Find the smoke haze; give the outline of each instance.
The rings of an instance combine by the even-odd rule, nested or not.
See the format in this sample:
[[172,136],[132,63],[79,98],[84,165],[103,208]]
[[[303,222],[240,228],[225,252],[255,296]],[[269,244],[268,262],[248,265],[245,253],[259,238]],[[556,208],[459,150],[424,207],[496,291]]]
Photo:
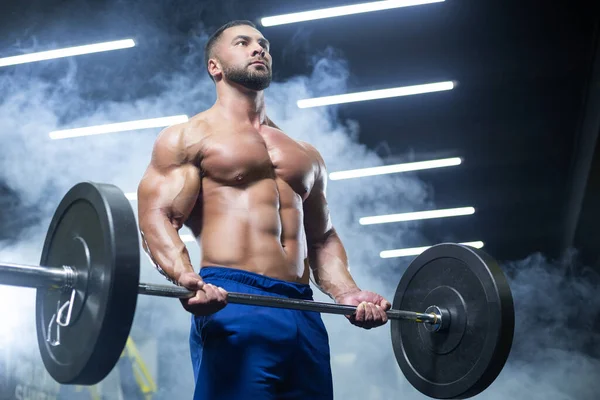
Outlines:
[[[181,34],[165,28],[162,21],[150,19],[151,9],[135,26],[139,46],[133,49],[0,69],[0,129],[1,135],[0,180],[7,194],[2,201],[2,222],[16,234],[4,234],[0,247],[0,260],[38,264],[46,230],[55,207],[69,188],[82,180],[116,184],[125,192],[134,192],[149,161],[151,149],[159,129],[145,130],[52,141],[47,134],[53,130],[183,114],[191,116],[210,107],[215,100],[214,87],[203,68],[202,47],[209,33],[198,24],[184,46],[172,51],[170,44],[181,41]],[[509,361],[495,383],[480,397],[487,399],[593,399],[598,397],[599,335],[593,322],[600,314],[600,299],[593,294],[600,280],[593,272],[570,267],[575,261],[559,265],[537,253],[528,258],[503,264],[515,298],[516,316],[515,340]],[[364,216],[435,208],[432,190],[413,173],[329,182],[327,194],[333,221],[349,254],[352,275],[362,288],[377,291],[392,301],[397,284],[410,259],[380,260],[379,251],[429,243],[416,222],[362,227],[357,220]],[[324,157],[329,171],[383,165],[382,159],[358,140],[369,132],[351,120],[339,120],[335,107],[298,109],[295,101],[328,93],[344,93],[350,75],[347,63],[333,49],[314,56],[312,73],[274,82],[266,92],[268,116],[290,136],[314,144]],[[330,337],[335,394],[337,399],[425,399],[404,379],[393,354],[389,326],[367,331],[351,326],[343,317],[323,315]],[[142,352],[159,384],[157,399],[192,398],[193,379],[188,348],[189,317],[176,300],[140,296],[131,337],[140,343],[157,343],[156,351]],[[30,289],[0,287],[0,353],[27,354],[41,364],[35,336],[35,292]],[[142,280],[153,283],[166,283],[142,255]],[[197,245],[188,243],[193,262],[197,265],[200,257]],[[315,288],[316,300],[329,300]],[[121,16],[110,14],[120,24],[128,24]],[[136,71],[124,77],[122,71]],[[50,48],[62,45],[43,43]]]

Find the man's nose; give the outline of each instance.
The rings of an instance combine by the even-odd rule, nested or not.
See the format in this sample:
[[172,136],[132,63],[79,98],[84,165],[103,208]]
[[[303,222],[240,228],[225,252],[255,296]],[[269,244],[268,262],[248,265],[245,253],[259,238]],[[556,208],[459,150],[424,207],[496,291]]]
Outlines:
[[262,57],[265,57],[265,50],[262,46],[258,45],[253,49],[252,55],[253,57],[259,55]]

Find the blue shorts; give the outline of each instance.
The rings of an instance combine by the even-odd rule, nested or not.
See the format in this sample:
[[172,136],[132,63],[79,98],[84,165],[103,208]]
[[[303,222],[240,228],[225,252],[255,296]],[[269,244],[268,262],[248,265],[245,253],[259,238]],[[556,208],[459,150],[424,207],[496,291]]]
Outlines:
[[[232,400],[255,399],[265,400],[302,399],[333,399],[333,394],[328,335],[319,313],[266,307],[228,304],[225,308],[212,315],[202,317],[192,316],[190,339],[190,348],[195,380],[194,400]],[[237,269],[210,266],[201,268],[200,273],[205,282],[222,287],[227,291],[312,300],[312,291],[309,285],[288,282]]]

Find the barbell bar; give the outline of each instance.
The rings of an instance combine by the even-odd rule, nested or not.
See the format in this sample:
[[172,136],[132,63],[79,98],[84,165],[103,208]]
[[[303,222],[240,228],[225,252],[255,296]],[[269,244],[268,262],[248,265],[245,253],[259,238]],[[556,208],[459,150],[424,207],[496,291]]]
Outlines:
[[[59,288],[63,290],[73,290],[77,281],[77,273],[71,266],[65,266],[58,268],[10,263],[0,263],[0,283],[4,285],[34,288]],[[227,296],[227,303],[300,310],[342,315],[352,315],[356,310],[356,306],[345,305],[298,299],[241,293],[229,292]],[[139,283],[138,288],[138,294],[161,297],[180,298],[189,298],[194,296],[195,292],[176,286]],[[442,327],[442,314],[417,312],[391,309],[386,312],[389,319],[405,320],[409,321],[427,323]]]

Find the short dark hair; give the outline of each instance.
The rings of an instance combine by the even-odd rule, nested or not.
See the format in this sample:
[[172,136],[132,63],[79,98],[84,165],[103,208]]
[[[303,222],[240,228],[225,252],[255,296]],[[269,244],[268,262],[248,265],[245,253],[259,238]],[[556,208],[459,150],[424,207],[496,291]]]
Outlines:
[[211,57],[216,43],[219,38],[225,30],[235,26],[246,25],[256,29],[256,25],[250,21],[246,20],[234,20],[225,24],[215,31],[209,38],[205,46],[204,52],[205,66],[210,77],[214,80],[208,69],[208,62]]

